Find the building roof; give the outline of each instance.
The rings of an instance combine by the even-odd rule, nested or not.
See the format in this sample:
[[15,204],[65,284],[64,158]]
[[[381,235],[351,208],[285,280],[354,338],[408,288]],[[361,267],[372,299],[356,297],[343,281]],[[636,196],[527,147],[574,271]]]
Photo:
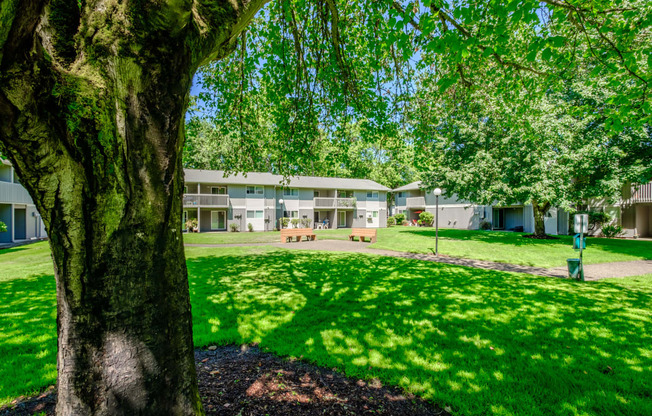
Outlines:
[[421,181],[416,181],[392,190],[392,192],[406,191],[415,190],[421,190]]
[[211,183],[220,184],[278,186],[285,186],[295,188],[357,190],[390,191],[390,189],[374,181],[366,179],[339,178],[304,176],[291,177],[288,184],[282,175],[276,175],[269,173],[251,172],[244,174],[238,174],[227,176],[226,177],[224,171],[208,170],[185,169],[185,182]]

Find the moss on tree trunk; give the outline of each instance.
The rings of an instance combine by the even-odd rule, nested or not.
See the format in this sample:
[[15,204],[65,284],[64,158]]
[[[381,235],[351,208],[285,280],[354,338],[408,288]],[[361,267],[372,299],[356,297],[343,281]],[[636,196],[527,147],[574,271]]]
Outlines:
[[194,415],[203,413],[195,374],[188,284],[181,231],[183,172],[181,161],[184,119],[192,77],[200,64],[228,53],[234,39],[265,1],[238,2],[220,1],[204,6],[177,1],[120,3],[112,0],[84,2],[79,10],[77,0],[37,1],[13,0],[1,3],[3,19],[0,34],[0,151],[8,156],[39,209],[48,232],[55,267],[58,313],[58,415]]

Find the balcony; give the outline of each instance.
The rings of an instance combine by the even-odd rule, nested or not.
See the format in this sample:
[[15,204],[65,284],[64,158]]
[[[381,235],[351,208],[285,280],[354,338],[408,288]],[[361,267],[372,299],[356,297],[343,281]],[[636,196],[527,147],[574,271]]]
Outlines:
[[356,204],[356,198],[340,198],[314,197],[314,209],[332,209],[336,208],[341,209],[351,209],[355,208]]
[[186,207],[216,207],[229,208],[229,195],[203,194],[184,194],[183,199],[183,206]]
[[32,200],[29,194],[25,188],[21,185],[17,183],[8,182],[0,181],[0,203],[32,204]]
[[411,198],[406,198],[406,208],[409,209],[425,209],[425,197],[409,197]]
[[640,185],[636,185],[632,186],[631,193],[631,197],[628,202],[633,203],[641,203],[652,202],[652,182],[646,184]]

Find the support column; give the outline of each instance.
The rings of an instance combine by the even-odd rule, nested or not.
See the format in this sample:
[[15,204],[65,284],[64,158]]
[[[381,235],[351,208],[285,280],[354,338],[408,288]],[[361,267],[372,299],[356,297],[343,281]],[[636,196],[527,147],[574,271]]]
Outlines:
[[197,220],[198,226],[197,224],[198,232],[201,232],[201,215],[200,208],[198,205],[197,210]]

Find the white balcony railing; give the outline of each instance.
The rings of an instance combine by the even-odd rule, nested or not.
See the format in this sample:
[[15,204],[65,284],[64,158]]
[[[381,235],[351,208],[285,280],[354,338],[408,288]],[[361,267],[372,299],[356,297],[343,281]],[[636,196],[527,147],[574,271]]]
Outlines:
[[229,207],[229,195],[203,194],[184,194],[183,199],[183,207],[196,206],[223,207]]
[[8,182],[0,181],[0,203],[32,204],[32,200],[29,194],[25,188],[21,185],[17,183]]
[[646,184],[640,185],[636,185],[632,186],[631,193],[631,197],[629,202],[633,203],[637,203],[652,202],[652,182]]
[[330,208],[349,209],[353,209],[356,205],[356,198],[340,198],[314,197],[314,208]]
[[411,198],[406,198],[406,208],[425,208],[425,197],[409,197]]

